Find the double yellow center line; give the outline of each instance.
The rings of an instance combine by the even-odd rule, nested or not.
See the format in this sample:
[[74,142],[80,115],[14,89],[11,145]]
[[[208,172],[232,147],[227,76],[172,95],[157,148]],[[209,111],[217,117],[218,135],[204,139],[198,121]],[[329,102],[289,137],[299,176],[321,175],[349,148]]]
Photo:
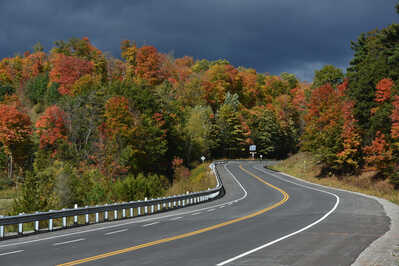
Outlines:
[[114,251],[105,253],[90,257],[69,262],[62,264],[57,265],[59,266],[76,265],[84,263],[102,259],[113,256],[152,246],[176,240],[185,238],[196,235],[213,230],[254,217],[269,211],[285,203],[289,198],[288,193],[281,189],[267,182],[261,178],[249,171],[245,169],[240,164],[240,169],[261,182],[270,187],[278,191],[283,195],[283,199],[276,203],[266,208],[242,217],[231,220],[208,227],[204,228],[194,231],[183,234],[150,242]]

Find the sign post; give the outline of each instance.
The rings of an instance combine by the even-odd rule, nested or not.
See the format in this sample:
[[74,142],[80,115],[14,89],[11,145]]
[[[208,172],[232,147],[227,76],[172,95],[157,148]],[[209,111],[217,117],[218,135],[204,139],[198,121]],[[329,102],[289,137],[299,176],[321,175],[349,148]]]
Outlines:
[[201,158],[203,164],[206,158],[205,157],[205,156],[202,156]]
[[262,161],[263,156],[261,153],[260,158]]
[[252,160],[254,160],[254,157],[256,153],[256,145],[250,145],[249,149],[250,153],[252,156]]

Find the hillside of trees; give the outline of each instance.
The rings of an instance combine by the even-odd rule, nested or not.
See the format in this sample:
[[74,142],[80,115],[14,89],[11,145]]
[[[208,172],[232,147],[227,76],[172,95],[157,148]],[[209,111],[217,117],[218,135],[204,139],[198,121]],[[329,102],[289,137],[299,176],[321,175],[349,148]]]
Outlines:
[[394,24],[382,29],[363,34],[352,45],[354,55],[346,74],[336,67],[328,65],[317,71],[312,84],[300,82],[293,74],[284,73],[279,76],[258,73],[253,69],[232,66],[227,60],[195,60],[191,57],[175,58],[171,55],[161,53],[153,46],[137,46],[134,41],[121,42],[121,58],[115,58],[96,48],[87,38],[56,41],[54,47],[46,53],[39,43],[24,54],[2,59],[0,63],[0,189],[9,186],[17,186],[18,196],[12,212],[28,212],[69,207],[76,203],[84,205],[161,196],[174,180],[187,176],[187,171],[197,164],[202,154],[208,159],[249,157],[248,146],[256,143],[258,153],[267,158],[284,158],[300,150],[311,152],[327,172],[341,175],[354,174],[364,171],[375,171],[375,178],[390,180],[393,186],[399,187],[399,24]]
[[29,52],[0,60],[0,178],[2,186],[11,185],[19,186],[19,196],[14,207],[15,211],[30,211],[52,209],[71,206],[75,203],[86,205],[111,201],[130,200],[161,195],[170,184],[181,175],[187,175],[187,170],[198,162],[203,154],[207,159],[248,157],[248,145],[254,143],[258,144],[258,151],[266,157],[281,158],[297,151],[300,133],[300,117],[293,101],[292,90],[308,86],[298,82],[294,75],[284,74],[280,77],[257,73],[254,69],[235,68],[225,60],[210,61],[204,60],[194,60],[190,57],[177,58],[158,52],[154,46],[137,47],[134,42],[124,41],[121,45],[121,60],[107,55],[92,45],[88,38],[54,42],[55,46],[46,54],[39,43]]

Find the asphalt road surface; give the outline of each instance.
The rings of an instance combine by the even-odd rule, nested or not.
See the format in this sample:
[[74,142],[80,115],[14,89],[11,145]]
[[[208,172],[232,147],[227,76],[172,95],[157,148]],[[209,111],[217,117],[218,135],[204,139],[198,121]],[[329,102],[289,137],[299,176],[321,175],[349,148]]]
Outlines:
[[281,265],[351,265],[362,251],[376,239],[389,230],[389,220],[380,204],[375,200],[345,192],[313,186],[266,169],[258,162],[230,162],[226,164],[217,166],[226,190],[225,196],[215,201],[160,214],[88,226],[8,240],[0,242],[0,265],[75,265],[81,263],[85,265],[268,265],[276,266]]

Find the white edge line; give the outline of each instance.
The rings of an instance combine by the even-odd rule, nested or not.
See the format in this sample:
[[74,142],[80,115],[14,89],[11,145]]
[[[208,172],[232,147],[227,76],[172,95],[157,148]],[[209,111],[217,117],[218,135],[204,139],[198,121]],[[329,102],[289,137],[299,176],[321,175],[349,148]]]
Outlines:
[[201,214],[203,212],[199,212],[197,213],[190,214],[193,216]]
[[5,253],[0,254],[0,256],[2,256],[18,253],[25,251],[23,250],[15,250],[17,251],[13,251]]
[[[152,217],[145,219],[139,221],[135,220],[123,223],[120,223],[103,227],[90,229],[82,231],[73,232],[73,233],[59,235],[43,238],[32,240],[20,242],[10,243],[11,244],[0,245],[0,248],[15,246],[43,241],[48,240],[82,234],[92,232],[110,229],[112,228],[119,227],[132,224],[141,223],[154,220],[163,219],[180,215],[190,214],[196,212],[218,207],[226,204],[226,201],[223,203],[203,208],[185,212],[176,213],[159,217]],[[226,164],[222,165],[229,173],[244,192],[244,196],[240,198],[227,203],[231,203],[240,201],[246,198],[248,194],[246,190],[226,166]],[[136,216],[133,218],[137,218]]]
[[119,233],[127,231],[129,229],[123,229],[119,230],[106,233],[103,235],[110,235]]
[[300,233],[310,228],[324,220],[332,213],[335,211],[339,204],[340,200],[339,196],[335,194],[330,192],[317,189],[307,186],[286,180],[275,175],[275,174],[264,171],[261,169],[254,167],[254,168],[263,172],[267,174],[269,174],[283,181],[290,183],[310,189],[332,195],[336,198],[336,201],[332,209],[319,219],[312,223],[306,226],[299,230],[279,238],[253,249],[238,255],[234,257],[224,261],[217,264],[217,266],[221,266],[229,263],[256,252],[283,240]]
[[63,242],[54,243],[53,246],[55,246],[67,244],[81,241],[86,240],[83,238],[79,238],[81,239],[77,239]]
[[148,224],[142,225],[142,227],[145,227],[153,225],[160,223],[158,220],[157,222],[155,222]]
[[181,216],[180,217],[176,217],[169,220],[170,221],[175,221],[180,219],[184,217]]

